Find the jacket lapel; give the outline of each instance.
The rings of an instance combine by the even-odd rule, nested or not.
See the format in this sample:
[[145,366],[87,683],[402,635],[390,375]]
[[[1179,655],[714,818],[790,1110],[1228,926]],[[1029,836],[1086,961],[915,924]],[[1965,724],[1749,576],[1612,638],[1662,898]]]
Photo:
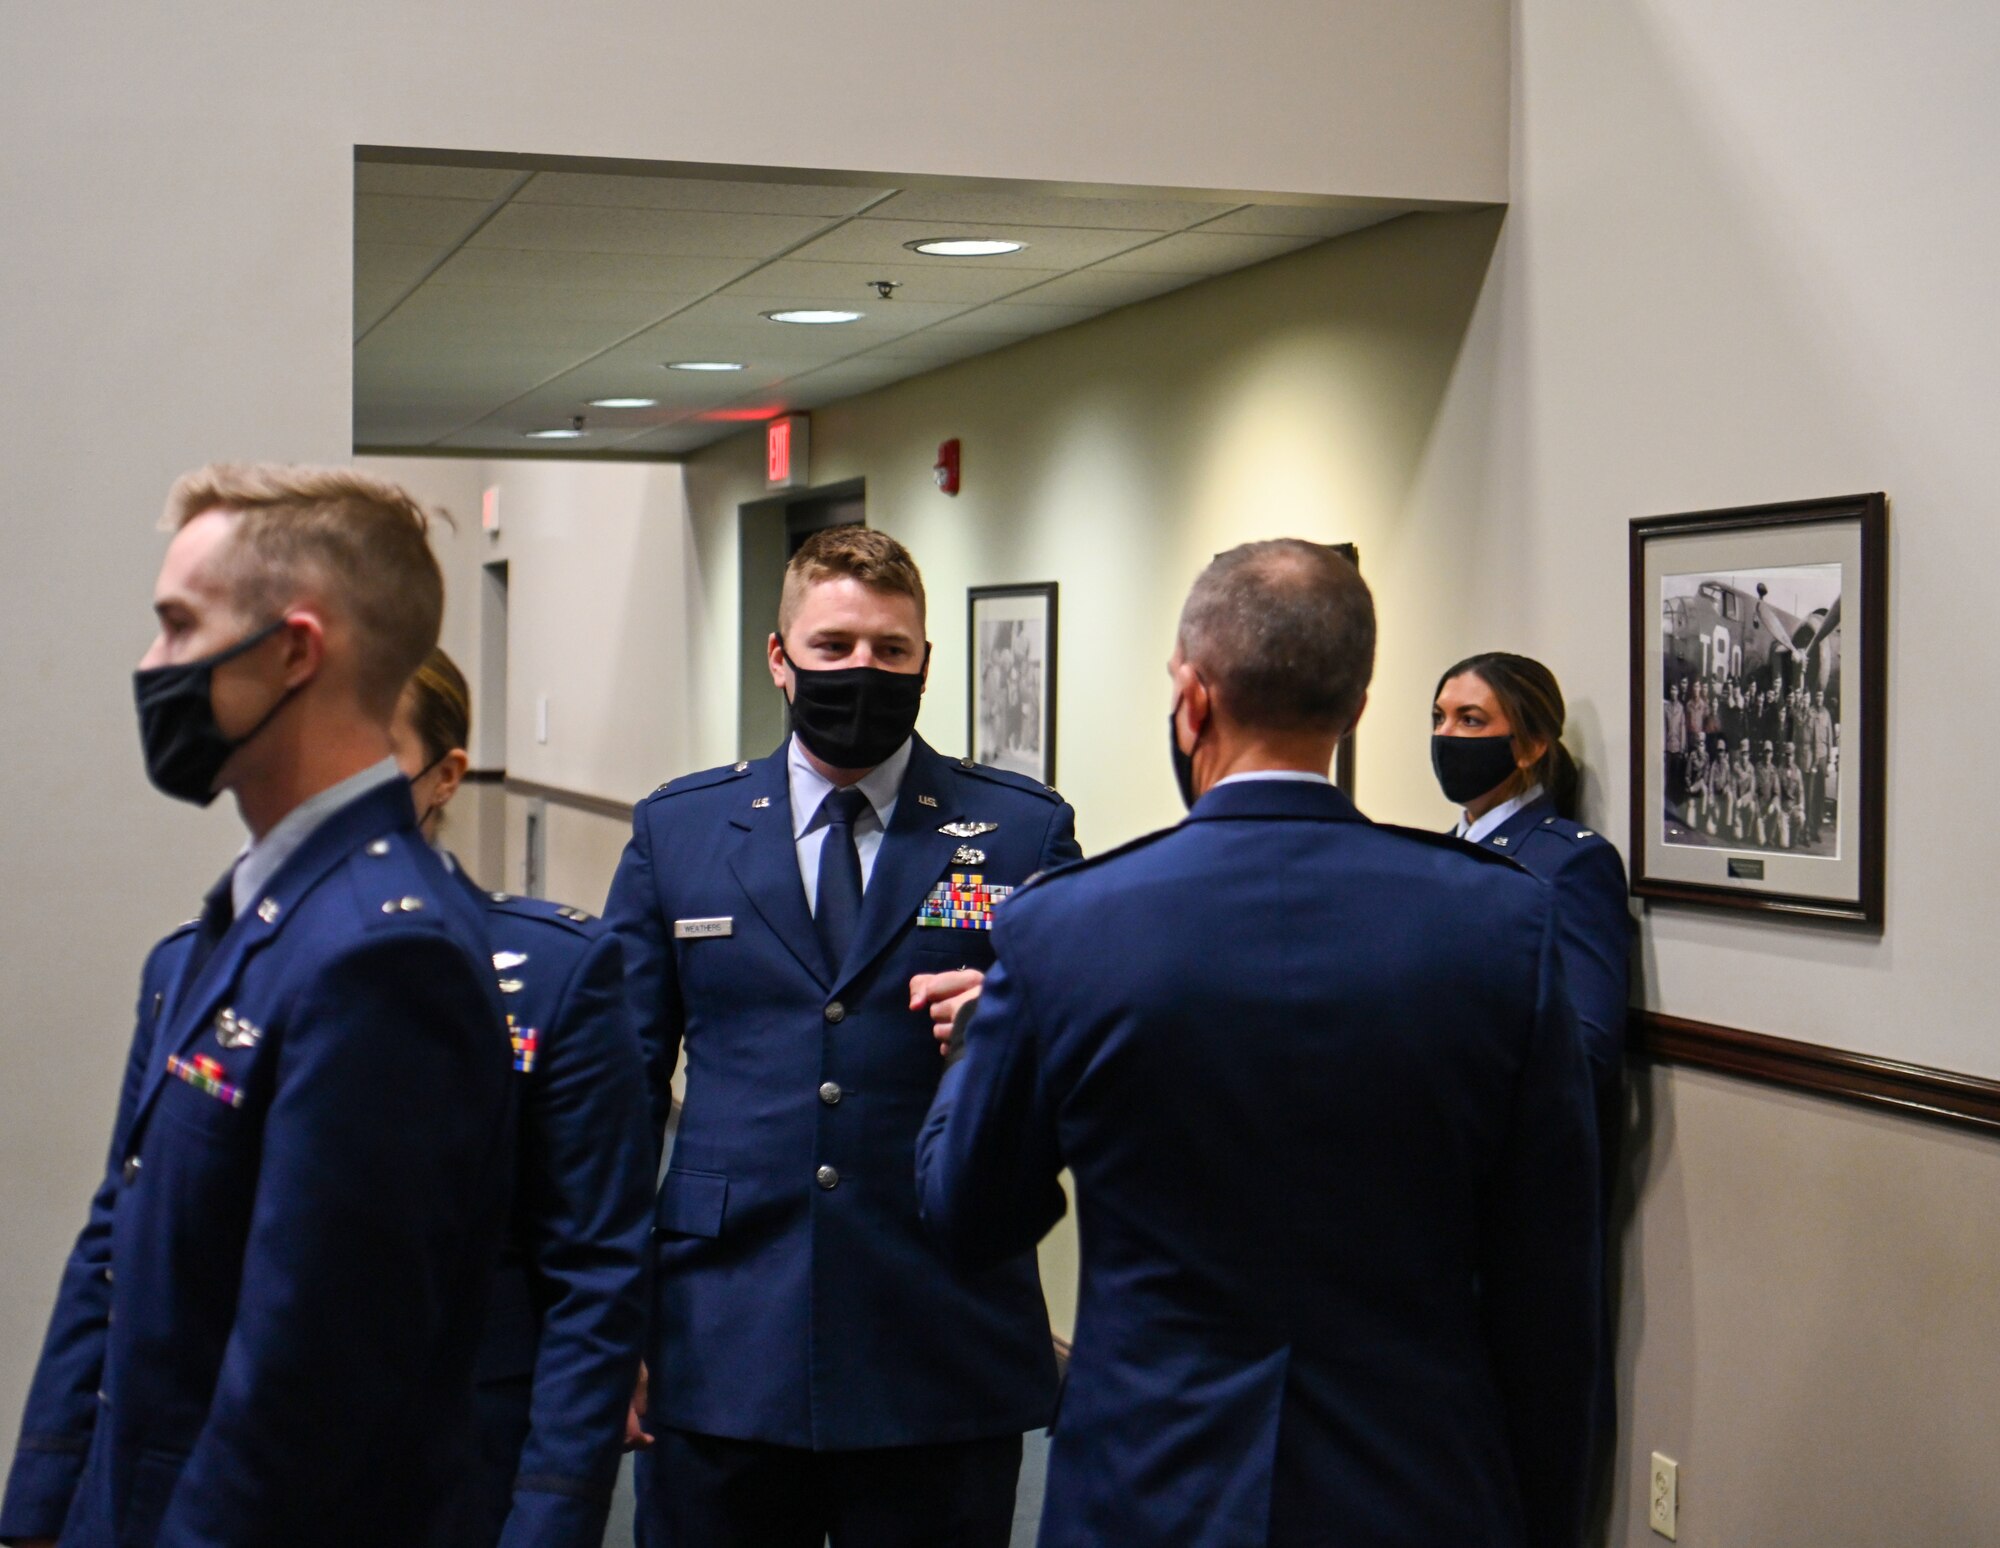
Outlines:
[[831,976],[808,905],[797,858],[785,749],[782,745],[777,753],[757,763],[751,779],[736,784],[742,800],[729,819],[732,831],[726,861],[747,898],[775,935],[819,983],[828,985]]
[[[914,738],[910,763],[900,788],[891,823],[876,854],[850,950],[831,987],[838,992],[880,955],[916,916],[921,905],[962,841],[937,830],[964,814],[954,809],[959,781],[949,777],[943,760],[920,739]],[[923,797],[952,798],[954,806],[924,804]]]

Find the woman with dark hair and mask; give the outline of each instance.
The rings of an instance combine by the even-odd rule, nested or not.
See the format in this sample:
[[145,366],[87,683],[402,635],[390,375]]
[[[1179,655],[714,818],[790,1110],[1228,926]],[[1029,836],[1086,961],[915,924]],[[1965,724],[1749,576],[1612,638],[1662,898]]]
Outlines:
[[1463,808],[1457,836],[1503,853],[1554,886],[1558,905],[1561,954],[1568,988],[1591,1067],[1598,1106],[1607,1208],[1622,1115],[1622,1081],[1632,928],[1625,871],[1617,850],[1602,836],[1575,821],[1580,771],[1561,741],[1566,708],[1559,684],[1546,666],[1528,657],[1490,651],[1462,661],[1445,671],[1434,694],[1432,760],[1445,795]]
[[[446,850],[440,854],[483,913],[513,1046],[518,1118],[513,1223],[486,1311],[474,1392],[479,1455],[469,1461],[449,1530],[437,1539],[440,1548],[594,1548],[602,1541],[622,1444],[645,1445],[630,1412],[645,1322],[654,1160],[641,1051],[624,1011],[622,957],[616,937],[582,910],[481,889]],[[434,650],[405,688],[391,726],[392,750],[410,786],[423,836],[436,847],[445,811],[467,773],[470,708],[466,680],[443,650]]]
[[[1599,1134],[1601,1206],[1608,1220],[1615,1182],[1623,1117],[1623,1065],[1632,929],[1625,870],[1617,850],[1601,835],[1575,821],[1580,770],[1561,740],[1567,712],[1558,682],[1546,666],[1530,657],[1490,651],[1460,661],[1441,676],[1433,700],[1432,764],[1445,794],[1464,810],[1455,832],[1460,838],[1507,855],[1552,886],[1556,904],[1557,947],[1593,1084]],[[1615,1427],[1614,1306],[1607,1277],[1603,1340],[1595,1405],[1596,1467],[1601,1486]]]

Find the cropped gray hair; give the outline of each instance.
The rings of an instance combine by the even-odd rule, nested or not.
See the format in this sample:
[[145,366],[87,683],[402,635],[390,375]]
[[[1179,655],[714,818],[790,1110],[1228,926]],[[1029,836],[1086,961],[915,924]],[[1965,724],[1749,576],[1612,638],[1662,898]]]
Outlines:
[[1244,544],[1218,555],[1195,581],[1178,624],[1180,652],[1218,694],[1227,716],[1247,728],[1284,732],[1344,732],[1358,714],[1373,671],[1376,629],[1372,595],[1353,564],[1330,546],[1289,538]]

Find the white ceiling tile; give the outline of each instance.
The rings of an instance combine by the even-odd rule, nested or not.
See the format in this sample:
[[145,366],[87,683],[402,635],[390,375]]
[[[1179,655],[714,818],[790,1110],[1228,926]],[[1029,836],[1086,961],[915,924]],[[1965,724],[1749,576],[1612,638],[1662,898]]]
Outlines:
[[744,428],[741,424],[719,424],[708,423],[678,425],[654,431],[620,444],[619,450],[639,453],[675,455],[690,452],[734,434],[741,433]]
[[355,321],[357,332],[365,329],[401,298],[435,260],[437,250],[426,245],[361,243],[355,249],[354,288]]
[[1097,198],[1030,191],[926,189],[905,190],[869,211],[867,217],[954,227],[964,225],[1096,228],[1161,232],[1177,230],[1231,209],[1240,201],[1226,200]]
[[523,175],[514,170],[357,161],[355,171],[357,193],[424,197],[472,199],[488,203],[504,194]]
[[1101,267],[1116,272],[1188,273],[1217,274],[1273,258],[1311,244],[1313,238],[1299,237],[1187,233],[1167,236],[1147,246],[1109,259]]
[[361,195],[356,198],[355,231],[356,243],[426,244],[441,251],[461,241],[490,207],[490,201],[377,195]]
[[516,203],[613,207],[617,208],[820,216],[830,218],[852,214],[882,198],[889,189],[696,178],[545,172],[537,175],[516,197]]
[[[788,256],[805,261],[945,265],[972,267],[1063,270],[1098,261],[1154,238],[1153,231],[1035,226],[999,226],[964,223],[948,225],[865,219],[849,222],[802,247]],[[940,237],[993,238],[1027,242],[1023,251],[983,258],[945,258],[912,253],[903,244]]]
[[1065,274],[1016,296],[1015,300],[1022,303],[1080,305],[1108,308],[1127,305],[1159,295],[1208,277],[1198,273],[1159,273],[1114,271],[1101,266]]
[[[732,290],[707,298],[676,316],[673,323],[692,329],[708,327],[748,330],[769,340],[766,349],[791,349],[790,334],[805,334],[820,337],[869,337],[911,331],[940,321],[966,309],[965,302],[882,301],[870,296],[840,301],[840,307],[863,314],[853,323],[826,325],[781,324],[762,316],[765,312],[788,309],[787,298],[746,295]],[[801,309],[813,304],[809,298],[800,298]]]
[[709,258],[765,258],[820,231],[826,223],[813,217],[509,203],[472,241],[476,247],[568,252],[628,253]]
[[1199,229],[1202,234],[1232,234],[1309,237],[1320,241],[1358,230],[1405,213],[1406,207],[1386,201],[1350,200],[1332,204],[1308,205],[1256,205],[1203,224]]
[[935,331],[1005,334],[1020,336],[1044,332],[1071,325],[1102,313],[1105,307],[1092,305],[1038,305],[1007,302],[994,304],[963,313],[940,323]]
[[852,306],[881,304],[870,283],[878,278],[897,281],[892,304],[900,305],[912,302],[975,303],[992,300],[1055,276],[1060,271],[1014,268],[984,268],[972,263],[945,264],[904,253],[904,261],[885,264],[821,262],[786,259],[765,266],[730,285],[726,294],[768,298],[782,302]]
[[676,295],[700,295],[723,286],[741,274],[754,259],[665,257],[637,254],[531,250],[469,246],[458,250],[438,271],[431,283],[449,286],[569,287]]

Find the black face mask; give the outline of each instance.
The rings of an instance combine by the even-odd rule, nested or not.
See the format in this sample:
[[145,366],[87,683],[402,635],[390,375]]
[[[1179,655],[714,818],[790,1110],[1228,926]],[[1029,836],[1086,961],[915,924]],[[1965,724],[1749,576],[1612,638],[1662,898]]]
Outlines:
[[147,773],[153,784],[165,794],[206,808],[215,798],[215,782],[227,760],[268,724],[295,690],[287,690],[246,735],[232,740],[223,734],[216,722],[212,702],[212,677],[214,668],[251,650],[284,626],[281,618],[230,647],[201,660],[135,671],[134,690]]
[[1193,757],[1191,751],[1184,752],[1179,745],[1176,721],[1179,705],[1178,699],[1169,716],[1169,748],[1177,786],[1186,808],[1191,810],[1197,798],[1194,782]]
[[818,670],[803,669],[785,652],[782,659],[793,668],[795,684],[789,708],[792,728],[808,751],[830,767],[847,770],[872,769],[888,759],[913,734],[925,685],[925,673],[896,672],[872,666]]
[[1446,797],[1461,807],[1492,790],[1511,776],[1516,770],[1513,737],[1505,735],[1475,736],[1434,735],[1432,739],[1432,759],[1434,771]]

